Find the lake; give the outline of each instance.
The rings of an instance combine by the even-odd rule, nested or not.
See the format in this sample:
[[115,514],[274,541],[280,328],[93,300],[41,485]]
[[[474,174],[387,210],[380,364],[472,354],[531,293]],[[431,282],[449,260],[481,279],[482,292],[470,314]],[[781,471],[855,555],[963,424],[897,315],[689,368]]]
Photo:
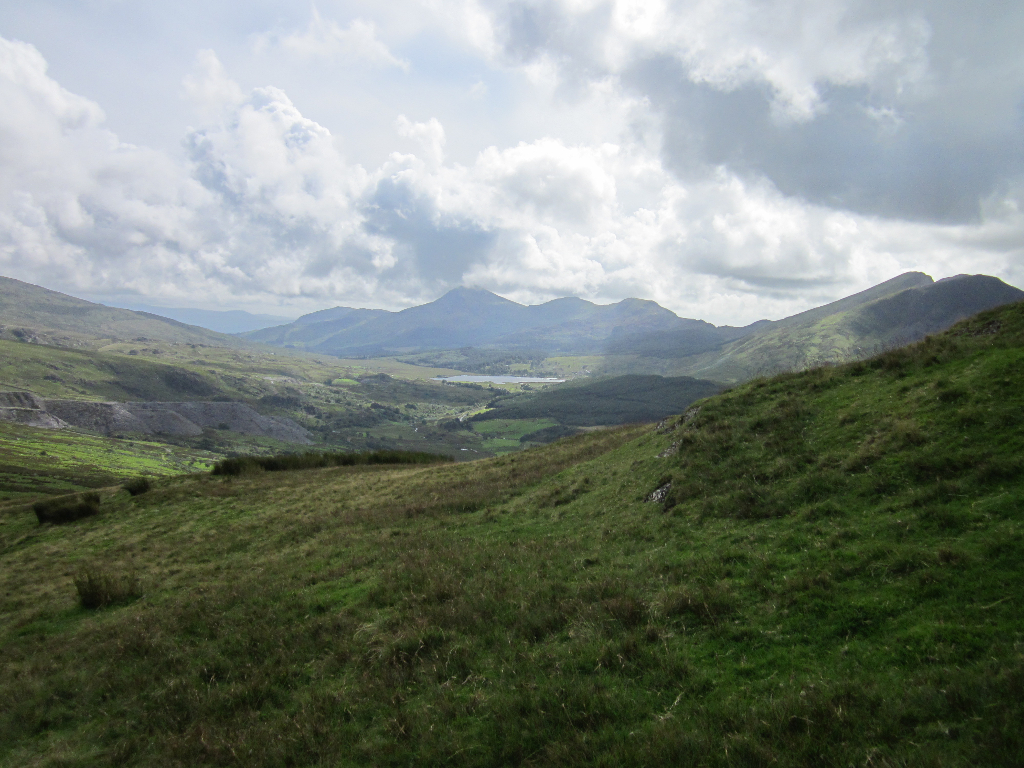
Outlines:
[[501,384],[510,383],[543,383],[547,384],[554,383],[563,383],[565,379],[510,376],[466,375],[459,375],[448,377],[434,377],[435,381],[461,382],[484,383],[497,383]]

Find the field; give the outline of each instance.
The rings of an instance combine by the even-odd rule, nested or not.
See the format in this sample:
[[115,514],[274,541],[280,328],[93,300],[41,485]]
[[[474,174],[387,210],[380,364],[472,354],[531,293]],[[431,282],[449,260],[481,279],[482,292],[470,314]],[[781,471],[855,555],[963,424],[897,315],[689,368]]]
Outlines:
[[356,467],[219,477],[196,475],[156,480],[147,494],[105,490],[99,515],[68,524],[39,526],[28,506],[0,510],[0,640],[5,656],[0,679],[0,765],[425,765],[1000,766],[1024,763],[1024,622],[1020,614],[1024,571],[1024,396],[1016,385],[1024,371],[1024,306],[986,314],[919,345],[859,363],[758,380],[710,398],[663,424],[601,430],[498,458],[432,467]]
[[212,464],[213,454],[144,440],[119,440],[64,430],[44,430],[0,422],[0,502],[57,493],[67,493],[113,485],[131,477],[176,475],[207,470]]
[[550,418],[565,426],[582,427],[604,426],[658,420],[684,410],[691,402],[720,391],[721,385],[711,382],[684,377],[670,378],[652,375],[627,375],[619,377],[578,381],[491,403],[487,411],[474,415],[472,419],[474,427],[490,419],[525,419]]
[[483,436],[483,447],[487,450],[497,454],[505,452],[520,450],[525,436],[543,429],[556,426],[558,422],[553,419],[536,418],[534,419],[515,419],[511,420],[499,419],[473,423],[473,430]]

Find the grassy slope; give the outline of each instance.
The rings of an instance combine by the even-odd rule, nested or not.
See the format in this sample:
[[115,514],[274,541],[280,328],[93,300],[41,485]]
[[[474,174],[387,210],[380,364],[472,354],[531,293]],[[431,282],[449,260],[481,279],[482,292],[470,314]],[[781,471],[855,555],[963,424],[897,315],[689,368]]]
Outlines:
[[0,386],[7,390],[28,390],[45,397],[116,401],[206,399],[216,396],[240,397],[238,388],[212,377],[208,371],[198,371],[192,366],[122,355],[5,341],[0,341]]
[[[392,361],[341,361],[327,357],[296,353],[242,350],[186,344],[146,343],[109,344],[98,350],[78,350],[0,340],[0,389],[32,391],[44,397],[124,401],[236,400],[249,403],[262,413],[295,419],[326,441],[341,447],[364,448],[396,447],[460,452],[456,436],[435,434],[425,441],[409,419],[393,424],[382,418],[365,419],[372,403],[391,405],[401,409],[410,402],[417,407],[403,411],[410,418],[434,420],[456,416],[487,401],[493,394],[421,380],[428,374],[458,372],[442,369],[429,370]],[[287,447],[272,442],[265,446],[254,445],[252,439],[224,432],[190,443],[216,451],[263,451],[271,445],[278,451]],[[396,378],[379,378],[385,372]]]
[[523,394],[497,402],[494,408],[473,417],[474,424],[492,419],[554,419],[564,425],[581,426],[614,425],[626,423],[657,420],[682,410],[693,401],[717,392],[721,387],[716,383],[684,377],[666,378],[655,376],[629,375],[593,381],[583,381]]
[[48,494],[71,492],[117,484],[127,478],[143,475],[170,475],[205,470],[211,463],[211,454],[143,440],[120,440],[84,434],[75,431],[38,429],[0,422],[0,500],[38,497]]
[[17,338],[19,329],[24,329],[29,335],[66,346],[95,346],[99,339],[135,339],[187,343],[202,343],[233,347],[247,347],[249,343],[231,336],[149,314],[108,307],[83,300],[10,278],[0,277],[0,336]]
[[[925,344],[863,363],[756,381],[704,402],[696,417],[662,427],[598,432],[500,459],[433,469],[318,470],[226,480],[204,477],[160,481],[146,496],[111,496],[102,515],[64,527],[38,527],[28,510],[0,515],[0,637],[5,659],[0,680],[0,765],[391,765],[428,764],[479,765],[1012,765],[1024,761],[1024,622],[1019,618],[1024,550],[1021,375],[1024,371],[1024,306],[990,312]],[[126,606],[90,612],[77,607],[71,576],[81,567],[140,574],[146,596]],[[671,479],[667,504],[642,500]]]
[[767,325],[754,333],[712,351],[677,360],[631,357],[609,358],[602,367],[603,372],[648,370],[652,372],[682,374],[729,383],[744,381],[756,376],[790,370],[802,370],[824,364],[860,359],[881,350],[900,346],[946,328],[954,322],[984,309],[1022,300],[1024,293],[994,278],[980,275],[954,277],[934,283],[921,273],[909,273],[855,295]]

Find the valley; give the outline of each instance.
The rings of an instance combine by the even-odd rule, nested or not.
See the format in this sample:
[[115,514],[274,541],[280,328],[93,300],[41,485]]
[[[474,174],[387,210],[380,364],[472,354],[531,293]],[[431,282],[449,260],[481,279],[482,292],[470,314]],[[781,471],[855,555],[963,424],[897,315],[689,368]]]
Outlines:
[[[1024,293],[993,278],[969,275],[936,282],[922,273],[908,273],[856,295],[783,320],[735,328],[681,318],[651,302],[629,300],[602,307],[574,298],[527,308],[478,289],[457,289],[430,304],[396,313],[339,307],[302,317],[290,324],[231,336],[155,315],[101,306],[5,278],[0,283],[0,397],[50,402],[49,410],[0,408],[0,417],[8,422],[65,428],[83,436],[82,451],[97,437],[122,441],[120,451],[145,441],[164,443],[170,450],[212,457],[314,450],[404,450],[437,452],[463,461],[501,455],[593,429],[661,419],[684,410],[692,401],[756,375],[854,359],[940,329],[980,309],[1019,299]],[[20,493],[29,475],[0,484],[0,492]],[[457,381],[459,377],[491,377],[487,382]],[[347,358],[334,355],[354,351],[363,356]]]
[[1024,305],[1016,304],[979,315],[923,342],[855,362],[758,378],[707,398],[656,424],[601,429],[498,458],[435,465],[369,465],[217,476],[206,473],[155,478],[136,496],[116,485],[99,490],[98,513],[71,523],[40,525],[28,503],[0,506],[0,642],[6,653],[0,683],[0,765],[66,764],[189,765],[500,765],[700,764],[709,766],[834,764],[1009,765],[1020,762],[1024,633],[1019,608],[1024,549],[1021,375],[1024,371]]
[[0,2],[0,466],[0,768],[1024,768],[1024,3],[554,0],[163,2]]

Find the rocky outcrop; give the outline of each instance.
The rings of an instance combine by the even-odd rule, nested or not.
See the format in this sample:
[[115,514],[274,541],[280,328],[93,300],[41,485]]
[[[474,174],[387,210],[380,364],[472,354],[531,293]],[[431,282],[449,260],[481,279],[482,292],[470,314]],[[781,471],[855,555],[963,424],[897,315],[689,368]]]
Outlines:
[[11,409],[45,409],[45,405],[44,401],[33,393],[16,391],[14,392],[0,392],[0,408]]
[[225,429],[242,434],[269,437],[287,442],[306,444],[311,442],[309,433],[297,423],[287,418],[264,416],[246,404],[235,402],[146,402],[122,403],[40,398],[29,392],[0,392],[0,420],[31,426],[51,428],[65,428],[70,426],[105,435],[136,434],[193,437],[202,435],[204,428]]
[[68,424],[46,410],[44,401],[32,393],[24,392],[0,392],[0,420],[27,426],[52,429],[65,428]]
[[244,434],[264,436],[295,443],[310,443],[310,434],[289,418],[264,416],[246,404],[235,402],[201,402],[191,401],[175,403],[124,403],[137,418],[149,422],[154,432],[176,429],[179,420],[195,426],[201,434],[202,428],[220,428]]
[[47,410],[71,426],[105,435],[128,433],[152,434],[153,430],[149,429],[145,423],[133,415],[124,404],[119,403],[53,399],[45,401]]

